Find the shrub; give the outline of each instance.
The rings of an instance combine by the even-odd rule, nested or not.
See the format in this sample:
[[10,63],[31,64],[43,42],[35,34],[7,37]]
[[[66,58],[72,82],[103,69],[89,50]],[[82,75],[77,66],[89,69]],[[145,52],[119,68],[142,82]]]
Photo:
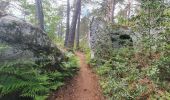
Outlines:
[[[133,49],[125,47],[126,48],[122,48],[117,51],[112,51],[112,55],[110,55],[110,59],[104,61],[104,64],[102,64],[97,67],[95,67],[96,71],[101,77],[100,83],[102,88],[103,88],[103,92],[108,99],[111,100],[115,99],[115,100],[119,99],[124,100],[136,100],[152,98],[152,96],[155,97],[161,89],[167,90],[167,93],[169,93],[167,88],[166,87],[168,83],[164,82],[165,83],[163,86],[163,81],[159,80],[160,70],[160,60],[155,58],[151,59],[146,56],[139,56],[141,55],[145,55],[144,52],[140,51],[134,51]],[[143,60],[143,59],[147,59],[148,60]],[[163,61],[164,63],[167,61]],[[163,91],[164,95],[165,91]],[[162,75],[165,76],[167,75]]]

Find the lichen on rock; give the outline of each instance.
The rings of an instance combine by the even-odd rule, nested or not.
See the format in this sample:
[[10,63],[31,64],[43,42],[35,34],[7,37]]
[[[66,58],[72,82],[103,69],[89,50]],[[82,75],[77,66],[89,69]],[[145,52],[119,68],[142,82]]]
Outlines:
[[[59,66],[63,58],[63,56],[62,52],[58,49],[56,45],[55,46],[47,35],[48,34],[44,32],[40,29],[27,22],[16,17],[10,15],[0,14],[0,44],[5,44],[9,46],[10,47],[6,50],[2,52],[0,52],[0,59],[1,61],[5,60],[9,60],[9,58],[14,60],[19,59],[25,59],[23,58],[35,60],[42,59],[42,58],[50,60],[53,64],[56,64],[56,66]],[[1,16],[2,15],[4,16]]]
[[105,58],[109,57],[112,51],[112,50],[121,48],[127,44],[130,46],[134,45],[133,44],[133,40],[131,35],[132,31],[126,27],[120,26],[114,24],[110,24],[108,23],[100,17],[93,17],[93,18],[90,24],[89,41],[89,45],[91,49],[91,58]]

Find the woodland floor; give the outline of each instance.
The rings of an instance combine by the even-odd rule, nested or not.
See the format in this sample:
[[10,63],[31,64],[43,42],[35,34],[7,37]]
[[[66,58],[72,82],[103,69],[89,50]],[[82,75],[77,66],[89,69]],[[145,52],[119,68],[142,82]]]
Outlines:
[[103,95],[102,94],[98,81],[98,77],[97,76],[92,70],[86,62],[85,56],[84,54],[80,52],[76,52],[77,57],[80,59],[80,69],[77,75],[71,80],[67,83],[67,85],[58,90],[54,95],[54,98],[51,100],[105,100]]

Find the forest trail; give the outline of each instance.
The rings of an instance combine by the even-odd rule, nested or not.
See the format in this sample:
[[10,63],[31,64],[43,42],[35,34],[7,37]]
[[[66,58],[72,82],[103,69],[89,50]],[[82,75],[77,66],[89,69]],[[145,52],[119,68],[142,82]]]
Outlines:
[[55,100],[105,100],[103,95],[102,94],[98,81],[97,75],[94,73],[92,71],[88,64],[86,62],[85,56],[84,54],[80,52],[76,52],[77,57],[80,59],[80,70],[76,76],[65,86],[58,91],[55,95]]

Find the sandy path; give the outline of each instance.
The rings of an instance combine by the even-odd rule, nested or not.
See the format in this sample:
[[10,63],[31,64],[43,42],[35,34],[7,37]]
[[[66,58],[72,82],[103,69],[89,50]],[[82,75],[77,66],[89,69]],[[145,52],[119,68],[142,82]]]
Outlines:
[[92,71],[86,63],[85,57],[83,53],[79,52],[76,52],[76,54],[80,60],[80,70],[76,76],[64,87],[59,90],[55,95],[55,100],[104,100],[104,98],[102,94],[98,83],[98,79],[97,77]]

